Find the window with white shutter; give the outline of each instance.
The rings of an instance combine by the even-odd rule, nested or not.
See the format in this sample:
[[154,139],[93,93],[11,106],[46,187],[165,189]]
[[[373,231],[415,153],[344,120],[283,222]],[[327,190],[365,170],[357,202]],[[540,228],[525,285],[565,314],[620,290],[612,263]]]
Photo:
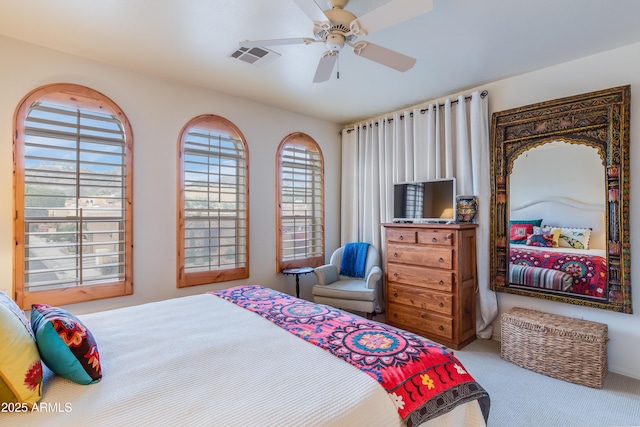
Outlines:
[[41,87],[24,98],[16,113],[14,155],[16,216],[15,221],[16,251],[15,298],[24,308],[35,302],[57,305],[131,294],[132,234],[132,194],[131,189],[132,133],[127,119],[117,106],[105,96],[88,88],[67,83]]
[[247,278],[249,273],[248,262],[248,155],[244,138],[240,132],[232,123],[221,117],[210,115],[204,115],[191,120],[181,132],[179,154],[179,172],[178,261],[178,287],[182,287]]
[[279,236],[277,243],[277,262],[279,270],[305,266],[314,267],[324,264],[324,163],[321,151],[318,145],[310,136],[300,133],[288,135],[282,142],[278,150],[278,208],[277,213]]

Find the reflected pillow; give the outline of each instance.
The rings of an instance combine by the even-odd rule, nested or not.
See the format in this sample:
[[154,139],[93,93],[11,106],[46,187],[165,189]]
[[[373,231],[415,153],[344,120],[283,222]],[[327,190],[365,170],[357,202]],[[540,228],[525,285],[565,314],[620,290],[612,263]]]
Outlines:
[[518,243],[523,244],[526,240],[528,235],[532,234],[533,225],[529,224],[512,224],[510,227],[510,243]]
[[[560,228],[559,247],[562,247],[578,249],[589,249],[589,243],[592,232],[592,228],[583,228],[561,227]],[[543,227],[552,227],[546,225]]]
[[44,363],[55,373],[77,383],[85,385],[100,381],[102,376],[99,353],[94,337],[82,322],[70,313],[63,309],[42,304],[33,304],[31,312],[31,324],[36,337],[37,346]]
[[29,322],[22,311],[12,299],[0,291],[0,335],[2,342],[0,346],[0,403],[16,403],[32,405],[40,400],[41,396],[43,374],[41,360]]
[[553,243],[552,247],[556,248],[559,247],[559,240],[561,232],[561,229],[557,227],[541,227],[533,226],[533,235],[551,235]]
[[532,234],[533,231],[532,226],[540,226],[542,222],[542,219],[535,219],[531,220],[510,220],[510,243],[521,244],[525,244],[528,234]]
[[546,247],[550,248],[553,247],[553,238],[551,234],[531,234],[527,236],[526,245],[529,246]]

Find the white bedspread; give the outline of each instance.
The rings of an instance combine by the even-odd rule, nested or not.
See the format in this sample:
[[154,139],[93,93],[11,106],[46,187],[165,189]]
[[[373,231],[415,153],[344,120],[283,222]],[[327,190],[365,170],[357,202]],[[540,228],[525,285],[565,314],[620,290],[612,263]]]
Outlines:
[[[287,426],[394,426],[403,425],[391,400],[381,386],[369,376],[327,352],[290,334],[262,317],[209,294],[204,294],[79,316],[95,336],[101,356],[103,379],[99,383],[87,386],[78,385],[60,377],[49,378],[44,385],[44,412],[0,414],[0,425],[23,426],[58,425],[117,426],[130,425]],[[485,426],[478,405],[475,400],[425,425]]]

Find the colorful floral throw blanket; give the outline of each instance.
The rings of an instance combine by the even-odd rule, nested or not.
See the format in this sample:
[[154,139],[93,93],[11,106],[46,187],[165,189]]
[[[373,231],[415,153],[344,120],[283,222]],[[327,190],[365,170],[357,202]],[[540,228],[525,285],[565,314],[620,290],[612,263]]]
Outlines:
[[395,404],[401,417],[408,427],[412,427],[450,411],[458,405],[474,400],[478,400],[486,421],[489,412],[490,400],[488,393],[468,374],[460,362],[440,345],[414,334],[350,314],[341,310],[299,299],[262,286],[241,286],[211,293],[248,310],[255,312],[293,334],[328,351],[376,379],[387,392]]

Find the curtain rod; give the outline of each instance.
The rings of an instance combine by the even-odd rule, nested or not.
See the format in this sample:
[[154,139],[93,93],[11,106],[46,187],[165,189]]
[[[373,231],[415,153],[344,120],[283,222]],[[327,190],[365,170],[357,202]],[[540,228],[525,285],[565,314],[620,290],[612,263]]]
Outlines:
[[[488,90],[484,90],[480,93],[480,96],[483,100],[488,94]],[[428,110],[428,108],[419,109],[421,114],[425,114]],[[459,102],[459,98],[457,98],[449,102],[452,104],[456,104]],[[471,100],[471,96],[470,95],[464,97],[465,102]],[[387,118],[389,119],[386,119],[389,124],[391,122],[395,119],[391,118]],[[347,133],[351,133],[354,129],[346,129]],[[443,108],[445,104],[441,104],[437,106],[439,107],[437,108]],[[400,115],[400,120],[404,119],[404,114]],[[411,112],[409,117],[413,117],[414,114],[415,113]],[[355,123],[357,124],[355,124],[351,126],[355,127],[359,124]],[[375,126],[378,126],[377,122]]]

